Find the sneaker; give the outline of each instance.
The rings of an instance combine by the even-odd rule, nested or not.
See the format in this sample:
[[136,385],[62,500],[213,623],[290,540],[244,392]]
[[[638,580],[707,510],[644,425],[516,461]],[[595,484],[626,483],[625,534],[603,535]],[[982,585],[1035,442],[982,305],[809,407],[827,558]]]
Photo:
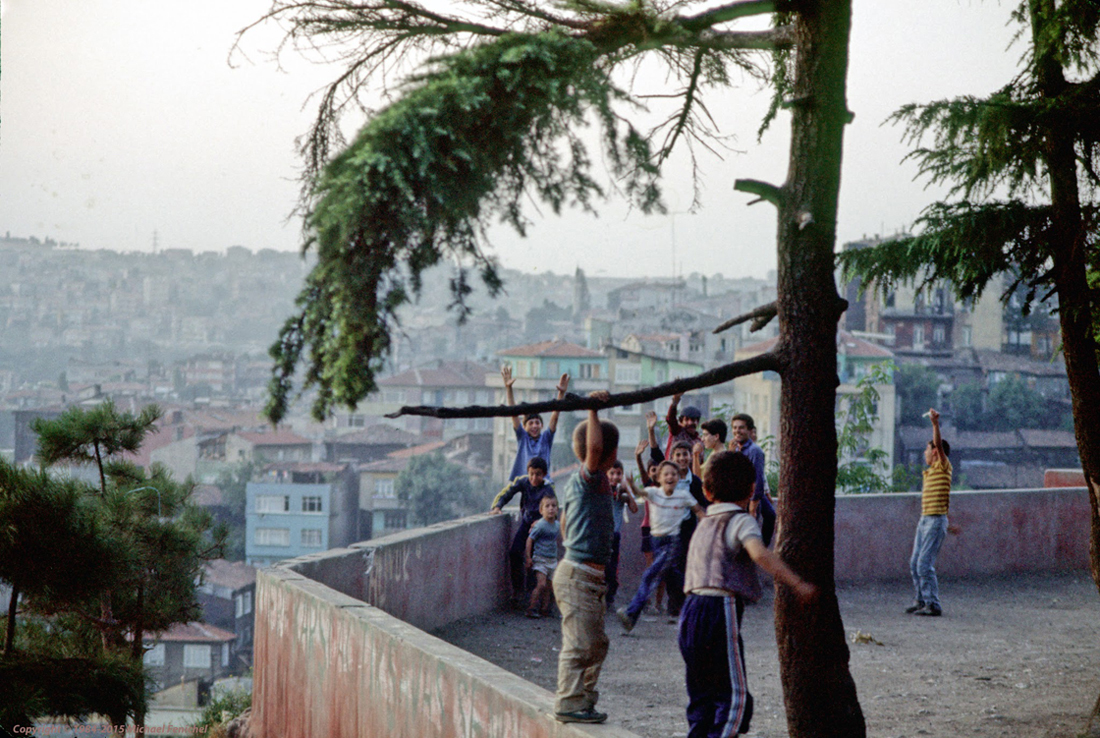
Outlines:
[[920,601],[915,601],[913,604],[905,609],[905,614],[913,614],[917,612],[925,607],[924,603]]
[[935,604],[930,603],[919,609],[914,612],[914,614],[922,616],[930,616],[937,617],[942,615],[942,611],[941,607]]
[[620,608],[616,613],[624,629],[624,631],[628,633],[632,631],[637,621],[628,614],[625,608]]
[[526,610],[526,617],[533,619],[538,619],[542,616],[540,614],[537,610],[531,609]]
[[555,712],[555,719],[560,722],[567,723],[604,723],[609,715],[596,711],[594,708],[590,707],[585,709],[571,712]]

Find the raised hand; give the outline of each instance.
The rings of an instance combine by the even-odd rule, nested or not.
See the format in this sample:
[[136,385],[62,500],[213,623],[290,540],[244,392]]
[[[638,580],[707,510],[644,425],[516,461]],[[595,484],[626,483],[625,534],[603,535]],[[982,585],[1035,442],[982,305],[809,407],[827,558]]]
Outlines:
[[501,373],[502,379],[506,388],[510,388],[515,384],[515,379],[512,375],[512,367],[508,364],[504,364],[501,369]]
[[569,373],[563,373],[556,387],[559,394],[559,398],[564,397],[568,389],[570,378]]
[[658,422],[658,417],[655,411],[649,410],[651,411],[647,411],[645,416],[647,428],[651,430],[655,428]]

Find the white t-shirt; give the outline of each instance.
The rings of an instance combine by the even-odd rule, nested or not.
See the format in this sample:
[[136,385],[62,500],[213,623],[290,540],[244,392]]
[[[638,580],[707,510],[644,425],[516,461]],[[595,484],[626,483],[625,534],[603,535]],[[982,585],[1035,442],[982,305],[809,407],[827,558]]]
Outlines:
[[[728,524],[725,531],[725,544],[732,555],[736,555],[743,547],[746,540],[751,537],[762,538],[762,533],[757,521],[752,515],[736,515]],[[706,508],[706,515],[716,515],[726,512],[745,509],[734,503],[715,503]]]
[[680,524],[685,517],[685,510],[690,511],[697,503],[693,496],[688,492],[676,488],[669,496],[659,487],[647,487],[645,491],[649,505],[651,536],[665,536],[678,533]]

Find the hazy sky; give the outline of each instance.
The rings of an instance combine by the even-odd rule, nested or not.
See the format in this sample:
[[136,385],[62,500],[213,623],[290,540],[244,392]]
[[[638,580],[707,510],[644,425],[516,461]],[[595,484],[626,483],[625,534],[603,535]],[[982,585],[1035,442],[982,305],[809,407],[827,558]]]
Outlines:
[[[223,250],[230,245],[287,250],[299,248],[299,223],[286,221],[297,196],[295,138],[307,129],[314,109],[305,99],[338,72],[337,68],[300,63],[280,71],[263,53],[275,45],[274,29],[246,40],[249,58],[226,62],[235,32],[268,9],[266,0],[0,0],[0,234],[46,236],[92,248],[149,251],[156,231],[160,247]],[[915,167],[899,162],[906,152],[898,129],[880,124],[899,105],[967,93],[984,94],[1006,83],[1016,71],[1019,46],[1007,49],[1013,30],[1005,25],[1014,3],[968,0],[854,0],[848,105],[857,115],[846,134],[838,242],[906,227],[935,193],[912,181]],[[743,153],[730,153],[722,160],[704,154],[703,210],[690,215],[691,185],[682,158],[665,175],[666,200],[677,216],[641,216],[614,202],[602,207],[599,219],[577,213],[543,219],[525,240],[501,229],[494,237],[495,252],[505,267],[563,273],[579,265],[590,274],[617,276],[665,275],[677,271],[760,277],[775,266],[775,212],[768,204],[745,207],[751,197],[732,191],[733,179],[744,177],[781,183],[785,176],[789,126],[784,115],[759,145],[754,135],[769,95],[750,82],[709,101],[710,109]]]

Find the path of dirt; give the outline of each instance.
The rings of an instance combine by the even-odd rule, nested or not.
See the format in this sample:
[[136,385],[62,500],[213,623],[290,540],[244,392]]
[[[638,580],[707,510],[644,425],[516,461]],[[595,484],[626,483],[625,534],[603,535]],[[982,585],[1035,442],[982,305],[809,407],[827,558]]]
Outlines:
[[[922,618],[903,614],[912,594],[901,584],[843,587],[837,592],[847,635],[862,632],[878,642],[850,643],[852,670],[870,737],[895,738],[933,736],[1071,738],[1080,734],[1100,691],[1100,598],[1090,578],[1084,574],[941,581],[944,617]],[[600,680],[600,708],[610,713],[610,721],[650,738],[686,735],[683,665],[676,644],[676,625],[666,617],[643,617],[633,632],[624,636],[618,623],[608,619],[611,649]],[[453,624],[435,634],[551,691],[555,686],[560,629],[557,619],[530,620],[511,611]],[[756,702],[753,738],[780,738],[787,735],[779,680],[771,595],[746,611],[743,626],[750,686]]]

